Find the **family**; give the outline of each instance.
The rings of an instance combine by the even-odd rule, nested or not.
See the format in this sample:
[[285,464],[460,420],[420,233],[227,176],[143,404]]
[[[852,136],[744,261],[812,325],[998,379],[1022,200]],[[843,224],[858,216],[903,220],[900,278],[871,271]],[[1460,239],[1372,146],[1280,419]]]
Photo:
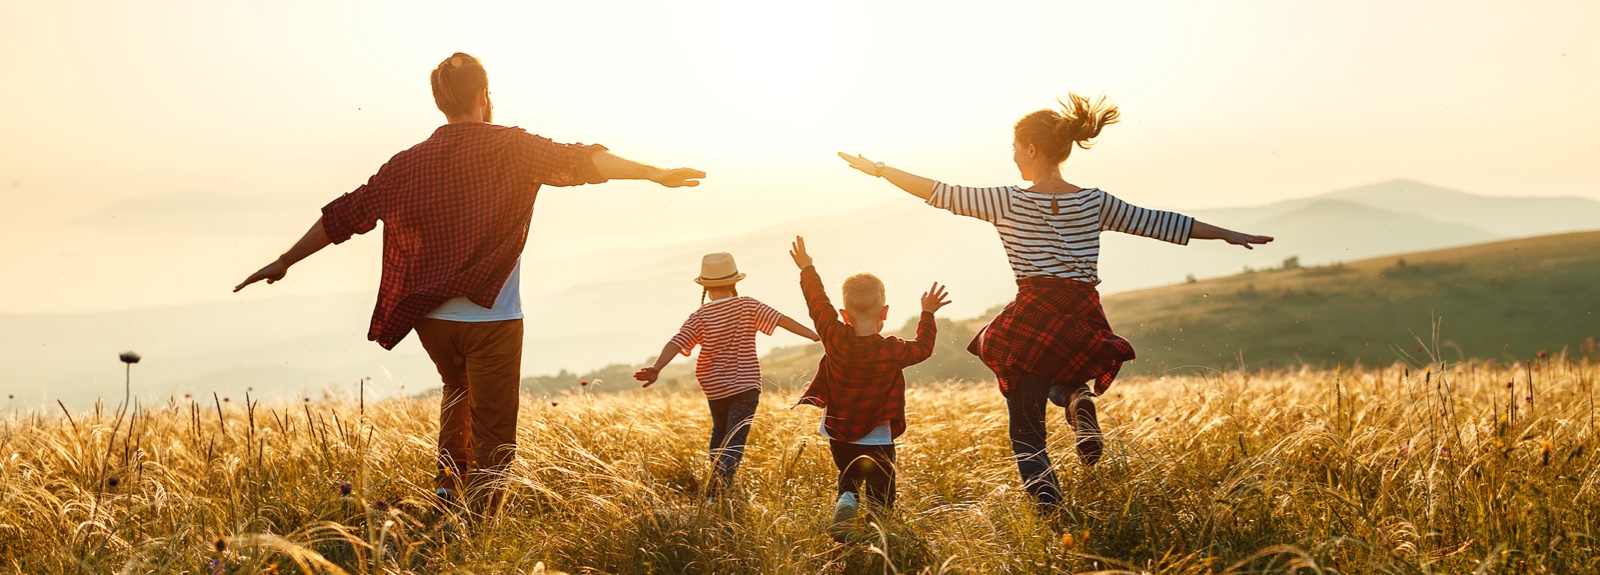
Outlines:
[[[292,265],[331,244],[341,243],[384,222],[382,274],[368,337],[390,350],[413,330],[443,378],[435,493],[486,514],[497,508],[503,494],[489,481],[511,463],[515,450],[523,329],[519,283],[520,263],[537,194],[542,185],[571,186],[620,179],[649,180],[666,187],[697,186],[706,173],[688,168],[663,169],[621,158],[600,145],[560,144],[517,128],[495,125],[486,71],[477,58],[456,52],[430,72],[434,100],[447,119],[428,139],[394,156],[363,185],[323,206],[321,216],[289,250],[233,288],[282,280]],[[969,188],[938,182],[853,155],[839,154],[850,167],[888,182],[938,208],[991,223],[998,232],[1018,284],[1017,297],[967,346],[995,375],[1008,409],[1010,441],[1023,485],[1044,512],[1061,505],[1060,487],[1046,447],[1046,404],[1064,407],[1083,464],[1095,465],[1104,451],[1094,398],[1106,391],[1123,363],[1136,357],[1131,343],[1112,332],[1099,303],[1097,265],[1101,232],[1117,231],[1185,245],[1190,239],[1217,239],[1248,248],[1274,239],[1231,231],[1177,213],[1140,208],[1096,188],[1079,187],[1064,180],[1060,168],[1075,147],[1087,149],[1105,126],[1119,121],[1116,106],[1072,94],[1061,110],[1039,110],[1015,124],[1012,158],[1027,186]],[[648,388],[674,356],[700,348],[695,372],[714,418],[710,446],[714,474],[706,495],[713,500],[732,483],[759,400],[761,378],[753,334],[782,328],[823,345],[824,356],[799,402],[824,409],[820,428],[839,470],[833,532],[838,537],[863,504],[888,508],[895,500],[895,439],[906,430],[903,369],[930,357],[937,333],[933,314],[950,301],[937,282],[923,295],[916,337],[910,341],[881,335],[888,311],[883,282],[869,272],[852,275],[842,282],[842,308],[835,309],[801,237],[790,246],[812,323],[809,327],[736,290],[743,275],[729,253],[706,254],[697,281],[705,290],[701,305],[662,349],[657,361],[635,375]]]

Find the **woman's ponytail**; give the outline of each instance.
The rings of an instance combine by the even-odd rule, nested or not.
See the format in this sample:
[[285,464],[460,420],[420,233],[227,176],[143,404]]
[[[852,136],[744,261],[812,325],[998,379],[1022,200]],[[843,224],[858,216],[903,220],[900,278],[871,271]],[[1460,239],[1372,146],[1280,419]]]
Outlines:
[[1015,128],[1015,138],[1020,142],[1034,145],[1048,158],[1058,163],[1067,159],[1074,145],[1086,149],[1093,147],[1092,139],[1099,135],[1104,126],[1118,122],[1120,115],[1117,107],[1102,96],[1092,101],[1086,97],[1070,92],[1067,101],[1057,101],[1063,107],[1061,112],[1046,109],[1031,113],[1018,122]]

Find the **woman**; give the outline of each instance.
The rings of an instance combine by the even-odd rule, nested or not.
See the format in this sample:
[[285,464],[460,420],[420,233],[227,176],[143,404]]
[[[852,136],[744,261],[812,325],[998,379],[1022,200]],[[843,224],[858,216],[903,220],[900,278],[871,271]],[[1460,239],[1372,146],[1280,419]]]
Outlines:
[[1060,112],[1045,109],[1027,115],[1014,126],[1013,158],[1022,178],[1033,186],[973,188],[940,183],[858,156],[839,153],[855,169],[883,179],[941,209],[991,222],[999,232],[1019,287],[1018,295],[967,347],[996,373],[1000,389],[1007,400],[1010,436],[1022,481],[1041,507],[1052,508],[1061,502],[1060,488],[1046,449],[1045,401],[1065,407],[1076,436],[1076,449],[1085,464],[1093,465],[1104,451],[1093,398],[1107,389],[1123,363],[1136,357],[1130,343],[1112,332],[1099,302],[1097,267],[1100,233],[1109,229],[1184,245],[1191,239],[1220,239],[1246,248],[1271,242],[1271,237],[1244,234],[1206,224],[1185,215],[1136,207],[1096,188],[1084,188],[1065,181],[1060,169],[1075,145],[1086,150],[1104,126],[1118,121],[1119,112],[1103,98],[1093,101],[1072,93]]

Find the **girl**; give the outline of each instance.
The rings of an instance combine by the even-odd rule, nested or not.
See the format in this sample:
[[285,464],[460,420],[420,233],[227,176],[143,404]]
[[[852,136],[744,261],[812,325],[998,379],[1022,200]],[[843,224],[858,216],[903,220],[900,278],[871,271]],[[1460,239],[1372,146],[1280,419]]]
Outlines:
[[1109,229],[1184,245],[1191,239],[1219,239],[1247,248],[1272,241],[1271,237],[1244,234],[1206,224],[1185,215],[1136,207],[1096,188],[1085,188],[1064,181],[1060,167],[1075,145],[1086,150],[1105,125],[1117,122],[1120,113],[1102,97],[1096,102],[1072,93],[1060,112],[1043,109],[1023,117],[1014,127],[1013,160],[1022,178],[1033,186],[971,188],[938,182],[856,156],[839,154],[852,168],[883,179],[939,208],[992,223],[999,233],[1019,288],[1017,297],[967,347],[996,373],[1000,390],[1007,400],[1012,446],[1024,486],[1042,508],[1055,508],[1061,501],[1060,487],[1046,451],[1045,401],[1063,406],[1076,435],[1076,449],[1085,464],[1094,465],[1104,450],[1093,397],[1106,391],[1123,363],[1136,357],[1130,343],[1112,332],[1099,302],[1097,266],[1100,233]]
[[745,278],[729,253],[714,253],[703,256],[701,276],[693,280],[704,287],[702,306],[691,315],[678,332],[664,347],[654,365],[639,370],[634,376],[647,387],[657,380],[661,370],[677,354],[688,355],[696,345],[703,346],[697,362],[696,376],[707,397],[713,421],[709,447],[714,466],[714,479],[707,487],[711,498],[730,485],[742,455],[761,389],[761,376],[754,341],[755,331],[771,335],[777,326],[813,341],[821,340],[815,332],[753,298],[739,296],[735,284]]

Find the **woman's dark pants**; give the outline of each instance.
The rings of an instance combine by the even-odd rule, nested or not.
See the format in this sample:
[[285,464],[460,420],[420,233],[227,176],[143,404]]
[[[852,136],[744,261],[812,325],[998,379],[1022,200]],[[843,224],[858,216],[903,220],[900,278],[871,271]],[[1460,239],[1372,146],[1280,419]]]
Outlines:
[[1022,381],[1006,399],[1009,418],[1009,432],[1018,468],[1025,488],[1041,508],[1053,508],[1060,505],[1062,498],[1058,480],[1047,451],[1047,430],[1045,424],[1045,414],[1050,403],[1048,397],[1051,380],[1030,378]]

